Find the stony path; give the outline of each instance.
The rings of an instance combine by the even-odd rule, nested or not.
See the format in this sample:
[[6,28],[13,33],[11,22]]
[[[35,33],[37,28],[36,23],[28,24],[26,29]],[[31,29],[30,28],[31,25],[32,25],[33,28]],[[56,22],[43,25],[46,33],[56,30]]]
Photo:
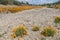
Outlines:
[[[39,25],[41,30],[43,27],[49,25],[47,26],[52,25],[54,25],[54,17],[58,15],[60,16],[60,10],[59,9],[47,8],[43,8],[41,9],[36,9],[28,10],[20,12],[14,14],[10,13],[6,14],[0,14],[0,34],[1,34],[5,32],[7,33],[2,36],[4,37],[0,37],[0,40],[17,40],[17,38],[13,39],[11,39],[10,35],[12,30],[11,29],[16,26],[20,24],[25,24],[28,29],[28,30],[30,34],[27,36],[22,37],[25,39],[23,40],[38,40],[36,39],[41,40],[41,38],[40,31],[34,32],[31,30],[31,25]],[[48,38],[45,40],[49,39],[47,40],[56,40],[54,36],[53,38]],[[56,37],[58,38],[60,36],[59,33]],[[60,27],[59,26],[59,28],[60,28]],[[60,40],[60,39],[59,38],[59,40]]]

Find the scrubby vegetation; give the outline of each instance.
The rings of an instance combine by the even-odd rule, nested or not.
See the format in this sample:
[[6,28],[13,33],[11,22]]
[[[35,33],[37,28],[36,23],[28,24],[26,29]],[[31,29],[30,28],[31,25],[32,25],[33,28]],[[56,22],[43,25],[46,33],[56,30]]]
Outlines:
[[39,29],[39,26],[33,26],[32,29],[34,31],[39,31],[40,27]]
[[54,22],[56,23],[60,23],[60,16],[56,16]]
[[55,16],[55,17],[54,21],[56,28],[57,26],[60,22],[60,16]]
[[11,34],[12,38],[19,37],[19,36],[22,37],[25,35],[28,35],[28,32],[26,27],[24,26],[26,25],[21,24],[23,25],[20,25],[17,27],[13,29],[13,34]]
[[44,28],[41,33],[43,36],[49,36],[47,37],[52,36],[56,35],[57,31],[58,33],[57,29],[51,26],[48,26]]

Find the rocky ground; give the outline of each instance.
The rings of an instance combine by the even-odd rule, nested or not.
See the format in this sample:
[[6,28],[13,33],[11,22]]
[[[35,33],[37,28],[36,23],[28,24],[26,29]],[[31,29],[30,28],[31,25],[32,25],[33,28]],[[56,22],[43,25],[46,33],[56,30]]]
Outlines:
[[[27,10],[13,14],[11,13],[6,14],[2,13],[2,15],[0,12],[0,35],[4,33],[4,35],[2,36],[0,36],[0,40],[19,40],[17,38],[13,39],[11,39],[11,36],[10,36],[12,32],[12,28],[15,27],[20,24],[25,24],[28,29],[29,33],[29,35],[23,37],[24,39],[25,40],[60,40],[60,32],[58,32],[58,34],[56,36],[52,37],[44,37],[41,35],[40,34],[41,31],[44,26],[49,26],[50,25],[54,26],[55,25],[54,22],[54,17],[58,15],[60,16],[60,10],[59,9],[47,8],[43,8],[41,9],[37,9]],[[39,25],[40,27],[40,31],[37,31],[35,32],[30,29],[32,28],[31,25]],[[59,24],[57,28],[59,28],[60,28]],[[59,30],[60,30],[60,29],[59,29]]]

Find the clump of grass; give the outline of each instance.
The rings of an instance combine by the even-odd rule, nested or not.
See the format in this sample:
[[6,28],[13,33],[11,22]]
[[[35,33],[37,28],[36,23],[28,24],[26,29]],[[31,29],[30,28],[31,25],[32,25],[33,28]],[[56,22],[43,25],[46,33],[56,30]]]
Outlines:
[[35,31],[39,31],[39,26],[33,26],[32,30]]
[[60,16],[56,16],[54,22],[56,23],[60,23]]
[[56,33],[57,35],[58,30],[54,27],[50,26],[48,26],[44,28],[41,33],[43,36],[52,36],[53,37]]
[[41,40],[46,40],[46,38],[41,38]]
[[16,28],[13,29],[13,34],[10,35],[14,38],[16,37],[20,37],[18,36],[22,37],[25,35],[28,35],[28,32],[26,27],[24,26],[26,25],[21,24],[23,25],[20,25]]
[[57,28],[57,24],[60,23],[60,16],[56,16],[54,20],[55,25]]

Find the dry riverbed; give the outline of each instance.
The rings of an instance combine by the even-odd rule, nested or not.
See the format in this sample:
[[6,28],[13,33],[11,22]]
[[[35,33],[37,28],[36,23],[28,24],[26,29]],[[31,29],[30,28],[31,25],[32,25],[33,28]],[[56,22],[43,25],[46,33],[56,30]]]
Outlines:
[[[10,36],[12,32],[12,28],[17,26],[17,25],[19,25],[19,24],[25,24],[28,29],[29,32],[29,35],[22,37],[24,38],[24,40],[60,40],[60,32],[57,35],[53,37],[42,37],[42,35],[40,35],[40,31],[35,32],[31,30],[31,25],[39,25],[40,26],[40,30],[45,26],[49,26],[50,25],[54,26],[55,24],[54,24],[54,17],[59,15],[60,16],[60,10],[59,9],[53,9],[53,8],[32,9],[32,10],[26,10],[21,12],[18,12],[18,13],[12,14],[12,13],[4,14],[4,13],[0,14],[0,36],[2,34],[4,35],[0,37],[0,40],[18,40],[16,37],[15,39],[11,39],[11,36]],[[59,24],[57,28],[60,28]],[[59,29],[60,30],[60,29]],[[3,33],[4,33],[4,34]]]

